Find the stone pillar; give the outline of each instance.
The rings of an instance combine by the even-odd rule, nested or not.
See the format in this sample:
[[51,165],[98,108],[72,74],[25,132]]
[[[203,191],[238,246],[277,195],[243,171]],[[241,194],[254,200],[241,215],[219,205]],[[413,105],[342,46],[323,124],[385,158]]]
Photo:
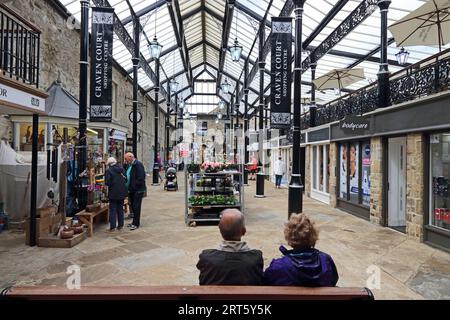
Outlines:
[[[7,119],[2,116],[0,116],[0,139],[3,138],[9,139],[7,134],[11,127],[12,125],[13,127],[13,137],[12,141],[14,146],[14,149],[19,152],[21,140],[22,138],[20,134],[20,123],[17,123],[17,122],[13,124]],[[2,130],[4,130],[4,132],[2,135]]]
[[370,190],[370,221],[375,224],[384,225],[383,216],[383,177],[382,166],[383,154],[382,137],[373,137],[371,140],[371,166],[370,179],[371,183]]
[[336,206],[337,208],[337,191],[338,193],[337,185],[337,174],[338,172],[337,163],[339,155],[338,148],[338,144],[336,143],[330,143],[330,148],[329,152],[330,160],[330,173],[329,182],[330,202],[330,206],[335,208]]
[[305,149],[305,175],[304,180],[305,178],[305,195],[309,197],[311,196],[311,182],[312,178],[311,165],[311,153],[313,148],[311,145],[307,145]]
[[408,237],[420,242],[423,242],[423,234],[424,199],[425,195],[424,182],[424,162],[425,158],[424,149],[425,151],[424,145],[425,141],[422,133],[412,133],[407,135],[407,180],[406,195],[407,199],[406,208],[406,232]]

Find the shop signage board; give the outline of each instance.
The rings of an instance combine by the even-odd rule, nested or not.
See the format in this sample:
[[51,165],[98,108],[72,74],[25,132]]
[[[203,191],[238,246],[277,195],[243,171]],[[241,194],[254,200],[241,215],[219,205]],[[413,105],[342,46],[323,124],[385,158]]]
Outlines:
[[127,140],[126,134],[127,133],[119,130],[113,129],[113,130],[110,134],[110,139],[120,140],[125,141]]
[[325,141],[330,139],[330,131],[329,127],[321,129],[314,131],[312,131],[308,132],[308,142],[314,142]]
[[271,95],[270,99],[271,111],[271,119],[270,127],[273,129],[283,129],[290,128],[291,124],[291,81],[292,75],[291,68],[292,46],[292,18],[288,17],[272,17],[271,57]]
[[45,111],[45,99],[41,97],[25,92],[4,84],[0,84],[0,101],[4,101],[8,104],[11,104],[19,106],[24,109],[31,111],[29,112],[34,112],[38,111],[40,113]]
[[356,135],[363,134],[370,129],[370,124],[369,120],[364,118],[365,117],[357,116],[346,116],[344,119],[339,122],[339,128],[344,132],[347,134]]
[[92,7],[92,14],[91,49],[91,63],[90,114],[90,121],[103,122],[112,122],[112,62],[114,15],[114,9],[101,7]]

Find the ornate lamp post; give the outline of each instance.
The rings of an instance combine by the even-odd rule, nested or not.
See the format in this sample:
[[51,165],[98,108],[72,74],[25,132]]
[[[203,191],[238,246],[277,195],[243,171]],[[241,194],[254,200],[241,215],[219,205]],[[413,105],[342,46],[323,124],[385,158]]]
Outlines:
[[163,46],[159,44],[155,35],[154,39],[150,43],[148,47],[151,57],[155,59],[155,67],[156,81],[154,89],[155,91],[155,115],[154,122],[155,120],[154,127],[155,125],[154,134],[154,163],[152,175],[152,185],[159,185],[159,175],[158,152],[159,148],[158,147],[158,128],[159,98],[159,90],[160,82],[159,71],[160,63],[159,59],[162,47]]
[[388,68],[387,49],[388,45],[387,32],[387,25],[388,21],[387,17],[389,5],[391,4],[391,0],[379,0],[378,5],[380,9],[381,17],[381,25],[380,64],[378,75],[378,91],[379,107],[382,108],[389,106],[390,94],[389,81],[389,77],[390,73]]
[[301,131],[300,133],[301,121],[301,63],[302,41],[302,23],[303,7],[306,0],[294,0],[295,10],[294,8],[295,18],[295,47],[294,70],[294,112],[293,135],[293,162],[291,178],[289,186],[288,199],[288,217],[293,213],[301,213],[303,208],[303,190],[304,188],[300,171],[301,162],[300,155]]

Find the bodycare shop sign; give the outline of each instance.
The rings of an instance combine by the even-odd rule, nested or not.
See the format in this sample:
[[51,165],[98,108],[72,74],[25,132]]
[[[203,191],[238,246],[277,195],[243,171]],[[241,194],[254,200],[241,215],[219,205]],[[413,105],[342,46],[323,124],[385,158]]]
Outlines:
[[114,13],[114,9],[110,8],[96,7],[92,7],[92,14],[91,50],[91,75],[90,106],[90,122],[94,121],[111,122],[112,118],[112,61],[113,39]]
[[364,118],[365,117],[357,116],[347,116],[342,120],[340,121],[339,126],[340,128],[344,133],[352,135],[363,134],[370,129],[370,124],[369,120]]
[[292,19],[288,17],[272,17],[271,57],[271,128],[278,129],[285,129],[291,127],[291,80],[292,76],[291,71],[292,41]]

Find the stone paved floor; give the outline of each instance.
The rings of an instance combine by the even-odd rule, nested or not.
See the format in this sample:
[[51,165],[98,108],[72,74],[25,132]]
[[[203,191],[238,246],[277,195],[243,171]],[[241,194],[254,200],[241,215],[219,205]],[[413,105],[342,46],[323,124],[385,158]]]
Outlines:
[[[221,239],[217,226],[186,227],[184,223],[184,191],[164,192],[161,187],[149,186],[149,196],[144,199],[142,225],[140,229],[132,232],[128,231],[112,234],[105,233],[106,225],[98,225],[94,235],[72,249],[62,249],[30,247],[24,245],[24,235],[8,232],[0,233],[0,287],[11,285],[66,285],[66,268],[74,263],[81,267],[82,285],[184,285],[197,284],[198,273],[195,267],[199,253],[204,248],[215,247]],[[340,277],[338,286],[367,286],[368,267],[375,266],[380,268],[381,289],[373,289],[376,299],[450,299],[450,254],[407,239],[405,235],[391,229],[383,228],[305,197],[304,211],[313,217],[321,231],[317,247],[330,254],[335,260]],[[276,190],[271,183],[266,182],[266,199],[254,199],[255,188],[254,183],[247,187],[245,195],[246,201],[247,234],[245,239],[251,247],[262,249],[266,268],[273,257],[279,257],[278,246],[284,242],[282,230],[287,214],[287,189]]]

